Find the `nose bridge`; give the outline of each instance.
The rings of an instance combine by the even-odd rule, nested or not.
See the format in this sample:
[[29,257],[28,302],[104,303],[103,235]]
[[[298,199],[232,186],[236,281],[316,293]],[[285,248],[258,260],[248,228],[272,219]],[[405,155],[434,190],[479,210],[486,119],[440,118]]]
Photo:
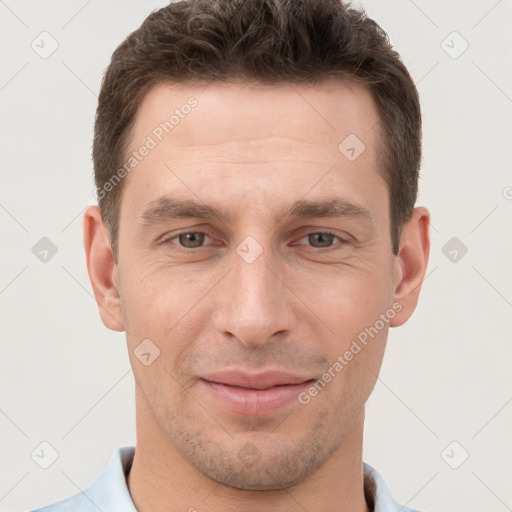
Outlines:
[[278,265],[271,249],[265,243],[265,248],[253,236],[247,236],[235,249],[232,260],[233,268],[224,284],[221,300],[216,315],[216,327],[219,331],[233,334],[243,343],[247,345],[264,344],[273,334],[290,328],[290,321],[292,317],[286,294],[286,289],[276,275],[274,268]]

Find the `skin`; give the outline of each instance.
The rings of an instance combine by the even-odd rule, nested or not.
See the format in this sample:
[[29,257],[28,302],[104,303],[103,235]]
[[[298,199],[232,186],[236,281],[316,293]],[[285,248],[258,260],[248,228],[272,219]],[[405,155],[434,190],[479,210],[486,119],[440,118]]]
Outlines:
[[[129,151],[139,148],[158,125],[193,95],[199,103],[127,176],[120,207],[119,258],[115,264],[98,206],[89,206],[84,216],[84,240],[89,274],[103,323],[112,330],[125,331],[136,385],[137,446],[127,484],[138,511],[285,511],[369,512],[363,491],[362,448],[365,404],[375,384],[385,351],[388,329],[405,323],[415,309],[429,259],[429,211],[418,206],[402,232],[399,254],[391,253],[388,187],[380,174],[380,128],[376,104],[366,87],[350,82],[326,81],[313,85],[266,85],[237,82],[205,85],[161,84],[149,91],[138,111]],[[239,369],[255,372],[278,368],[317,379],[349,348],[353,340],[397,303],[401,309],[307,405],[295,401],[268,415],[243,416],[229,411],[209,396],[199,378],[212,370]],[[140,217],[151,201],[165,194],[222,207],[234,215],[231,220],[193,218],[165,220],[146,226]],[[372,217],[296,218],[285,216],[278,222],[272,217],[300,199],[327,200],[337,196],[368,209]],[[337,148],[348,134],[356,134],[367,148],[355,161],[349,161]],[[146,367],[133,352],[148,337],[160,349],[160,356]],[[251,264],[243,259],[235,248],[250,235],[263,251]],[[176,233],[206,230],[210,234],[194,244]],[[326,240],[316,234],[328,230],[337,235]]]

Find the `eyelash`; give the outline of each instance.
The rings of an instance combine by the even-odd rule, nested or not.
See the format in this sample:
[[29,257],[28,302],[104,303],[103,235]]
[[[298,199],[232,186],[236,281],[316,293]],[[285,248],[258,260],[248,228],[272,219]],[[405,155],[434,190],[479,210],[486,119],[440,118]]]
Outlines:
[[[186,231],[180,232],[175,234],[171,237],[164,239],[161,243],[165,245],[177,245],[182,251],[188,252],[200,249],[206,246],[202,246],[194,248],[187,248],[171,242],[176,239],[182,235],[191,234],[198,234],[205,235],[213,239],[211,233],[205,230],[198,230],[196,231]],[[311,231],[303,236],[298,240],[302,240],[312,234],[319,234],[331,236],[338,239],[339,243],[343,245],[347,244],[349,242],[338,235],[331,231],[327,230],[320,231]],[[320,248],[310,247],[315,250],[324,252],[337,248],[334,246],[328,246],[330,247]]]

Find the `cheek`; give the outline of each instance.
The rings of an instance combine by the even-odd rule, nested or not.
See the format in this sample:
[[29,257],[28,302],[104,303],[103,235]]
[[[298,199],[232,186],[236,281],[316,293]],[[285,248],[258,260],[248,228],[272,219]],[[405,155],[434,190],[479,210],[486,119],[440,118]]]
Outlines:
[[364,265],[360,261],[358,266],[339,268],[328,276],[306,283],[297,294],[302,293],[301,297],[308,297],[303,301],[310,307],[314,314],[309,311],[302,315],[304,328],[317,326],[315,337],[318,349],[322,350],[326,356],[329,384],[332,389],[326,396],[333,401],[332,407],[349,407],[350,403],[355,407],[367,398],[374,386],[384,353],[389,325],[395,313],[392,307],[392,283],[391,272],[383,265],[370,264]]
[[347,415],[351,417],[358,413],[373,389],[379,372],[383,357],[386,343],[387,327],[379,331],[371,332],[361,331],[365,337],[356,335],[345,338],[330,348],[329,362],[325,372],[320,379],[326,383],[326,389],[325,398],[328,402],[328,406],[339,413],[338,419],[342,420]]
[[377,376],[377,371],[373,362],[380,364],[382,348],[378,343],[353,356],[351,360],[343,364],[335,359],[330,363],[323,376],[302,394],[301,399],[307,415],[306,421],[314,421],[318,418],[325,417],[329,426],[328,430],[341,441],[362,409],[374,387]]
[[184,350],[190,350],[204,325],[204,309],[207,304],[207,297],[202,298],[217,280],[210,274],[185,272],[178,266],[172,266],[156,262],[130,273],[125,271],[120,277],[122,282],[121,293],[121,304],[129,347],[134,350],[143,339],[150,339],[156,344],[164,357],[168,361],[178,358]]
[[298,278],[294,279],[291,287],[302,300],[318,317],[318,321],[323,321],[329,328],[330,333],[335,337],[345,339],[351,336],[357,335],[359,331],[371,325],[389,308],[392,297],[392,285],[391,270],[373,262],[366,262],[361,260],[352,265],[345,264],[328,267],[321,272],[309,272],[305,269]]

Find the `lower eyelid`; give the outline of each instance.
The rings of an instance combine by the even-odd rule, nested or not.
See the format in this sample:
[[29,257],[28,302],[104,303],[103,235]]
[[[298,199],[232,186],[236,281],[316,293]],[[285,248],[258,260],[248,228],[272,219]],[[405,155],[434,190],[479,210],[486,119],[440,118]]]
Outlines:
[[[172,242],[180,237],[180,236],[188,234],[201,234],[213,241],[214,237],[207,232],[203,231],[186,231],[175,234],[174,236],[166,238],[160,242],[163,244],[172,243],[183,249],[188,250],[193,250],[201,248],[207,246],[203,245],[196,248],[189,248],[181,246],[178,242]],[[298,242],[306,238],[310,235],[315,234],[322,234],[331,236],[335,239],[341,244],[348,243],[348,241],[333,233],[328,232],[324,231],[314,231],[307,233],[298,239]],[[323,248],[319,248],[311,247],[314,249],[328,249],[333,246]],[[309,245],[307,244],[298,244],[301,245]]]
[[300,241],[304,239],[313,234],[320,234],[332,236],[334,239],[338,240],[339,243],[346,243],[347,241],[334,233],[327,232],[321,231],[315,231],[308,233],[303,236],[299,239],[298,240]]

